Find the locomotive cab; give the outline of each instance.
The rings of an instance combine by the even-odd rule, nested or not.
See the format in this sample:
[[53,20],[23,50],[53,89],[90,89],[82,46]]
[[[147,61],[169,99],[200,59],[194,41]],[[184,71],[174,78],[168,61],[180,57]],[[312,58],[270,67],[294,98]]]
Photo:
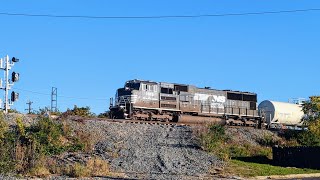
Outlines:
[[134,80],[132,81],[127,81],[124,86],[123,88],[119,88],[116,92],[115,99],[115,104],[110,106],[111,118],[118,119],[126,119],[130,118],[130,111],[132,107],[131,106],[133,102],[132,101],[133,90],[139,91],[140,89],[141,83]]

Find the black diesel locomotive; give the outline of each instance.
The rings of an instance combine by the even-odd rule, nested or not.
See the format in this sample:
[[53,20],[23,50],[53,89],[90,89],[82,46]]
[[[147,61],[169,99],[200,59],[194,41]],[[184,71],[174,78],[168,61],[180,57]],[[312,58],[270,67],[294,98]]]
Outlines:
[[112,118],[117,119],[151,120],[158,121],[167,121],[178,122],[183,119],[187,119],[197,121],[197,120],[214,118],[225,119],[227,124],[234,125],[234,124],[255,126],[261,123],[261,119],[258,114],[257,105],[257,94],[253,93],[228,90],[220,90],[212,89],[208,87],[204,88],[199,88],[195,86],[182,84],[136,80],[130,80],[125,83],[124,87],[117,90],[115,100],[115,104],[111,103],[110,106],[110,114]]

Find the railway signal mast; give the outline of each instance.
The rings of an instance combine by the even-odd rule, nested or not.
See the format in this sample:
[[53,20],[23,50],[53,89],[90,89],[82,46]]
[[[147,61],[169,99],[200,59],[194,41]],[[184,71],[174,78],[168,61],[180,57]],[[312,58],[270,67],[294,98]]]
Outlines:
[[[0,79],[0,89],[4,90],[5,91],[4,110],[4,111],[7,115],[8,111],[13,104],[13,103],[19,99],[19,93],[12,91],[10,100],[9,97],[9,92],[12,87],[14,84],[14,83],[19,81],[20,77],[19,73],[13,72],[10,80],[9,78],[10,70],[11,70],[15,63],[19,62],[19,59],[18,59],[14,57],[11,59],[10,60],[8,55],[5,57],[0,59],[0,69],[3,70],[4,70],[5,82],[4,87],[2,79]],[[2,100],[0,105],[1,107],[2,105]]]

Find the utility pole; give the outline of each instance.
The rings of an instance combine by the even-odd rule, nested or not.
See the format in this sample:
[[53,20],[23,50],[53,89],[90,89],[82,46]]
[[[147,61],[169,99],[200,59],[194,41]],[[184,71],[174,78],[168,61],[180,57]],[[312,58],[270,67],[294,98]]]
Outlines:
[[[19,98],[19,93],[17,93],[13,91],[11,94],[11,98],[9,101],[9,92],[14,83],[15,82],[19,81],[20,76],[19,73],[12,72],[12,78],[10,81],[9,76],[9,72],[16,62],[20,62],[18,61],[20,60],[14,57],[10,60],[8,55],[3,59],[2,57],[0,60],[0,69],[5,71],[4,75],[5,81],[5,85],[3,88],[2,79],[0,79],[0,89],[4,90],[5,91],[4,110],[4,111],[7,115],[8,111],[13,104],[13,102],[17,101]],[[5,63],[5,65],[2,64]]]
[[58,92],[56,87],[52,87],[51,100],[51,112],[57,112],[58,108],[57,110],[57,94]]
[[28,109],[25,110],[28,110],[28,114],[32,114],[31,113],[32,110],[31,105],[34,103],[29,100],[26,104],[28,105]]

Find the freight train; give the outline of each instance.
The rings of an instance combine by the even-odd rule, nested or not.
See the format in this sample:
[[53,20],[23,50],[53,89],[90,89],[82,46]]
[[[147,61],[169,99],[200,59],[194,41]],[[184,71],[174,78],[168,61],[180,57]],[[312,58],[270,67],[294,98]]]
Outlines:
[[129,119],[149,121],[165,121],[178,122],[184,119],[188,119],[192,121],[196,121],[206,119],[224,119],[226,124],[233,125],[258,126],[261,127],[263,124],[263,118],[259,115],[257,107],[257,94],[255,93],[238,91],[213,89],[209,87],[201,88],[191,85],[172,83],[147,81],[134,79],[127,81],[123,88],[119,88],[116,93],[114,104],[113,103],[113,99],[110,105],[110,117],[116,119]]

